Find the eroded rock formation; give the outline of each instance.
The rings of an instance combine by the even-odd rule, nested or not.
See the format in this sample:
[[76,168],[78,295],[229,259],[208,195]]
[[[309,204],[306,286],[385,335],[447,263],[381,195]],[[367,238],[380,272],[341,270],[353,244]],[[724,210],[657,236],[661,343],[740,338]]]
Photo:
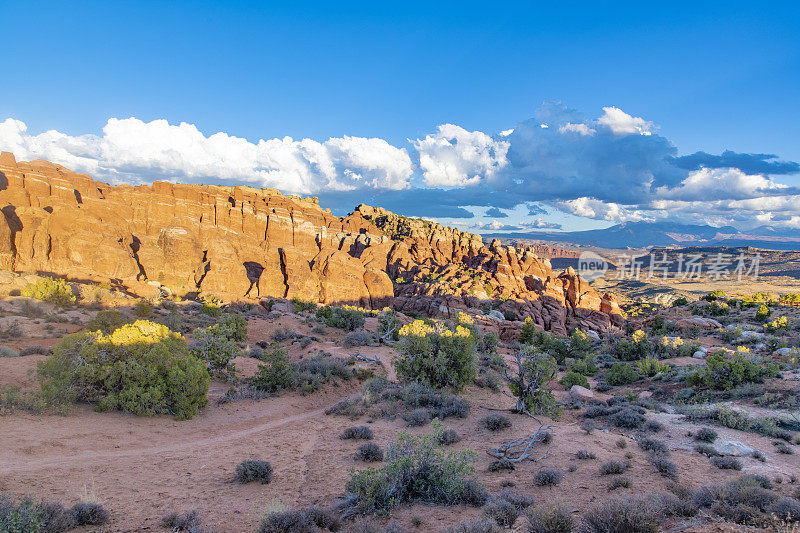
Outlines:
[[277,190],[242,187],[206,186],[157,182],[150,186],[111,186],[47,161],[17,162],[12,154],[5,152],[0,156],[0,203],[4,216],[0,221],[0,269],[45,272],[76,279],[129,283],[157,281],[178,294],[200,291],[230,299],[270,297],[311,299],[324,303],[350,303],[371,307],[391,306],[430,314],[456,307],[468,308],[495,307],[522,320],[529,316],[544,329],[563,332],[572,324],[603,330],[621,321],[619,307],[611,295],[600,295],[572,271],[554,275],[548,260],[539,259],[534,253],[500,245],[496,240],[485,246],[480,236],[363,205],[346,218],[337,217],[319,206],[317,199],[282,195]]

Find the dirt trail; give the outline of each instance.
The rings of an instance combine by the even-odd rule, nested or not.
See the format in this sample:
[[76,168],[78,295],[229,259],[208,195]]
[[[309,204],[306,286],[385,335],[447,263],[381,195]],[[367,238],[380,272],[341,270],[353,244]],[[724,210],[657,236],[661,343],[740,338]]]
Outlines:
[[209,446],[223,444],[250,437],[279,427],[324,415],[325,410],[337,402],[333,402],[326,407],[303,413],[291,415],[280,419],[261,422],[265,417],[250,420],[257,425],[229,432],[227,427],[218,429],[223,433],[199,440],[187,439],[173,444],[137,447],[121,450],[112,450],[100,452],[80,452],[73,455],[65,456],[61,453],[30,459],[26,458],[22,463],[19,459],[5,460],[0,455],[0,469],[3,473],[8,474],[18,471],[27,471],[39,469],[49,469],[76,463],[85,463],[115,460],[132,457],[139,458],[151,455],[159,455],[176,452],[198,451]]

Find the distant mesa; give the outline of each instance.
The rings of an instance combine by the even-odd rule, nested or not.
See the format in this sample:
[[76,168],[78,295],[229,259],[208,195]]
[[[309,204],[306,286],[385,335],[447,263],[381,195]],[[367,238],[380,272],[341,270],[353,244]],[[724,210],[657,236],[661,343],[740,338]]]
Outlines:
[[3,151],[0,160],[0,199],[4,216],[0,221],[0,269],[24,272],[48,272],[71,279],[105,282],[112,280],[135,291],[156,281],[178,294],[206,293],[228,300],[295,297],[325,303],[347,303],[376,308],[392,305],[395,309],[434,315],[443,309],[493,307],[510,319],[531,317],[542,329],[565,333],[573,325],[602,331],[622,324],[621,312],[613,295],[601,295],[573,272],[553,273],[548,248],[516,249],[493,241],[487,246],[480,236],[361,204],[348,217],[337,217],[319,206],[317,199],[283,195],[276,190],[157,182],[149,186],[109,185],[46,161],[17,162],[12,154]]

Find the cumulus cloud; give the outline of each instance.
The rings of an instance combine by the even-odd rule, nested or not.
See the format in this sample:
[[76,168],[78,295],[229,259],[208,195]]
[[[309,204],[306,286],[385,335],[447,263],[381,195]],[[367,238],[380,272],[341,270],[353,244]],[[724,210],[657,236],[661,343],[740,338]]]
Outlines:
[[[510,219],[509,225],[494,221],[492,226],[523,229],[555,229],[556,225],[540,217],[553,209],[577,216],[612,222],[665,220],[745,226],[765,223],[796,224],[800,217],[800,189],[779,182],[776,176],[800,172],[800,163],[781,160],[773,154],[724,152],[716,156],[702,151],[682,156],[670,140],[659,134],[655,123],[608,105],[594,119],[559,102],[547,102],[535,110],[532,117],[496,134],[468,130],[453,124],[442,124],[423,137],[408,141],[407,146],[395,146],[382,139],[344,136],[323,141],[285,137],[251,141],[222,132],[206,135],[189,123],[171,124],[164,120],[110,119],[99,135],[72,136],[53,130],[31,135],[24,122],[10,118],[0,123],[0,149],[12,151],[20,160],[47,159],[111,183],[141,183],[161,179],[196,182],[242,184],[274,188],[290,193],[313,194],[340,215],[365,202],[412,216],[470,219],[476,215],[467,206],[479,208],[490,217]],[[513,208],[526,205],[531,222],[521,222]]]
[[419,154],[419,162],[426,185],[431,187],[446,186],[467,186],[477,184],[485,178],[490,177],[507,164],[506,155],[509,145],[508,141],[496,139],[480,131],[470,132],[456,125],[445,124],[439,126],[436,133],[428,135],[424,138],[413,141],[413,145]]
[[602,201],[595,198],[585,197],[581,197],[575,199],[556,202],[555,205],[560,209],[568,213],[581,217],[618,222],[635,221],[647,220],[646,216],[637,210],[632,210],[615,203]]
[[608,128],[616,135],[627,135],[632,134],[647,135],[651,135],[656,128],[654,124],[641,118],[631,116],[620,109],[616,107],[603,107],[604,114],[597,119],[597,123]]
[[693,200],[724,199],[741,199],[752,198],[772,193],[779,193],[787,189],[786,185],[776,183],[771,179],[761,175],[748,175],[738,169],[732,168],[719,169],[704,168],[692,173],[677,187],[673,188],[660,188],[654,192],[657,199]]
[[519,225],[523,228],[534,230],[539,230],[562,229],[562,225],[558,223],[550,222],[544,220],[540,218],[534,220],[529,222],[524,222]]
[[471,226],[471,229],[482,231],[502,232],[509,231],[518,231],[522,229],[521,227],[513,225],[508,225],[496,220],[493,220],[489,222],[476,224]]
[[206,136],[191,124],[171,125],[165,119],[145,122],[135,118],[121,119],[108,119],[101,136],[88,135],[72,137],[56,131],[50,131],[37,135],[29,135],[25,124],[11,118],[0,124],[0,147],[13,152],[20,159],[44,158],[112,182],[131,182],[159,179],[218,180],[251,183],[261,187],[274,187],[285,191],[310,194],[323,190],[381,189],[398,190],[408,188],[414,167],[406,149],[394,147],[383,139],[354,137],[331,138],[324,142],[309,139],[295,140],[291,138],[260,140],[256,143],[221,132]]
[[[625,121],[612,122],[608,117],[610,107],[598,121],[588,121],[581,113],[558,102],[551,102],[543,105],[535,114],[533,119],[520,123],[509,137],[508,163],[495,177],[486,179],[495,189],[514,190],[526,200],[565,200],[586,196],[609,202],[634,203],[646,200],[654,187],[679,185],[688,172],[672,164],[669,158],[677,155],[677,149],[669,140],[657,134],[643,135],[634,127],[624,127]],[[540,128],[543,122],[549,124],[550,128]],[[580,131],[595,132],[581,135]]]

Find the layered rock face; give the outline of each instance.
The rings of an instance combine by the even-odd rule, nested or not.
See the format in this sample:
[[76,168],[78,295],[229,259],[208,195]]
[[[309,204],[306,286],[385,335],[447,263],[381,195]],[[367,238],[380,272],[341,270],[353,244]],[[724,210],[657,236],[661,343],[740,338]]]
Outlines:
[[151,186],[111,186],[46,161],[18,162],[6,151],[0,157],[0,269],[51,273],[69,278],[128,284],[156,281],[178,294],[200,291],[227,299],[275,297],[308,299],[324,303],[350,303],[372,308],[387,306],[433,314],[443,307],[484,307],[502,300],[499,310],[512,312],[520,319],[530,316],[544,329],[564,332],[571,323],[603,330],[621,321],[619,308],[611,295],[600,296],[572,271],[555,276],[548,261],[493,241],[488,247],[479,236],[363,205],[343,219],[320,207],[316,198],[287,197],[272,189],[192,185],[156,182]]

